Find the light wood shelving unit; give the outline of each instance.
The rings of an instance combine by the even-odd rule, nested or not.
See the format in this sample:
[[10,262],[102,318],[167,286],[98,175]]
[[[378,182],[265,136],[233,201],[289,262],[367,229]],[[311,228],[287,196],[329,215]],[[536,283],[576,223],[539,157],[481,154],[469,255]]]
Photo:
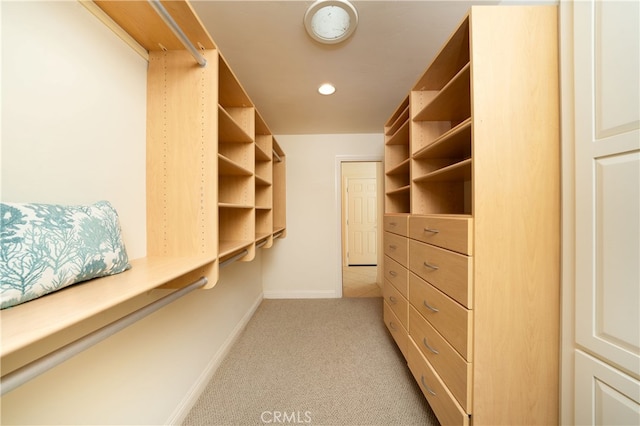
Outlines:
[[408,213],[410,210],[410,159],[409,136],[410,123],[409,118],[409,99],[407,96],[384,126],[385,142],[385,211],[391,213]]
[[[441,424],[554,424],[558,423],[559,255],[560,238],[558,61],[557,10],[556,6],[474,6],[415,84],[407,98],[385,124],[386,201],[385,208],[385,284],[384,321],[408,362],[409,367]],[[406,247],[407,255],[398,260],[397,247]]]
[[256,242],[264,242],[263,247],[267,248],[272,246],[273,242],[273,180],[274,176],[273,169],[273,137],[267,125],[256,110],[255,161],[256,232],[255,238]]
[[[206,288],[213,287],[218,280],[220,262],[243,253],[239,260],[248,261],[255,257],[257,244],[265,248],[271,247],[275,236],[284,238],[286,225],[285,156],[245,91],[188,2],[183,0],[162,3],[208,63],[202,68],[146,1],[97,0],[88,7],[108,25],[138,51],[145,51],[149,61],[147,80],[147,257],[131,260],[132,270],[71,287],[0,312],[2,325],[1,350],[3,376],[33,360],[88,334],[105,324],[106,319],[116,320],[130,312],[121,312],[126,304],[156,288],[181,288],[204,276],[208,281]],[[283,161],[273,160],[274,151]]]
[[273,232],[274,238],[282,238],[286,237],[286,155],[274,137],[273,142]]

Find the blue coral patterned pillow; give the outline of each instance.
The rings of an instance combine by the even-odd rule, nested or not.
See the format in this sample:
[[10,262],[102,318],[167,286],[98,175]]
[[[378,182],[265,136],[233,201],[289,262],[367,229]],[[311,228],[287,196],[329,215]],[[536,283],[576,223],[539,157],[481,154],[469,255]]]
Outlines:
[[43,204],[0,203],[0,309],[16,305],[36,298],[76,283],[94,278],[123,272],[131,267],[122,238],[117,212],[108,201],[101,201],[92,205],[82,206],[67,206]]

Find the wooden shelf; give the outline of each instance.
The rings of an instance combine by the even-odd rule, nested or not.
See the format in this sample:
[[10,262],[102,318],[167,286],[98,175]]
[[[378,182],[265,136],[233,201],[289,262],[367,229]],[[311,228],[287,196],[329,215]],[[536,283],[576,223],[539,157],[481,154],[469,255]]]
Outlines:
[[253,176],[253,172],[245,168],[233,161],[227,158],[221,154],[218,154],[218,170],[221,175],[240,176]]
[[123,303],[215,261],[217,257],[213,254],[194,257],[148,257],[131,260],[132,268],[120,274],[95,279],[69,287],[17,306],[0,311],[0,321],[2,325],[2,345],[0,345],[0,352],[3,357],[44,339]]
[[255,176],[256,182],[256,186],[271,186],[271,182],[264,178],[261,177],[257,175]]
[[386,176],[399,175],[406,175],[408,178],[409,174],[410,170],[409,171],[410,160],[408,157],[407,159],[403,161],[391,169],[385,172]]
[[470,117],[471,112],[470,107],[471,103],[470,96],[470,65],[468,62],[451,81],[421,110],[417,112],[413,118],[414,121],[449,121],[457,123],[461,122]]
[[408,109],[407,112],[407,119],[401,123],[401,125],[396,132],[391,135],[388,140],[385,144],[388,145],[407,145],[409,140],[409,130]]
[[219,89],[218,97],[220,106],[222,104],[225,108],[236,107],[252,107],[254,106],[249,97],[222,55],[219,55],[218,85]]
[[[130,1],[94,0],[97,5],[118,25],[148,51],[161,51],[163,45],[168,51],[175,50],[183,50],[184,46],[153,9],[147,1]],[[206,29],[202,26],[198,17],[188,2],[173,1],[162,4],[190,40],[196,45],[202,45],[204,49],[216,49],[216,46]]]
[[451,181],[467,181],[471,179],[472,161],[470,158],[448,166],[447,166],[425,175],[414,178],[413,182],[417,183],[428,182]]
[[467,15],[457,29],[443,46],[432,62],[413,87],[412,91],[440,91],[470,60],[469,18]]
[[408,119],[409,115],[409,98],[407,95],[403,100],[388,120],[385,125],[385,135],[390,136],[395,133],[402,123]]
[[410,187],[409,185],[401,187],[386,192],[386,195],[398,195],[408,193],[410,189]]
[[413,159],[442,158],[465,158],[471,156],[471,117],[447,132],[437,139],[431,144],[421,149],[413,155]]
[[236,121],[231,115],[229,111],[220,105],[219,106],[219,135],[220,141],[227,143],[231,142],[244,143],[249,143],[253,142],[253,137],[240,125]]
[[254,207],[253,205],[234,203],[225,202],[221,202],[217,204],[220,208],[231,209],[253,209]]
[[254,244],[254,240],[221,240],[219,244],[219,256],[221,259],[227,256],[231,255],[244,249],[248,248]]
[[402,138],[402,136],[398,136],[399,133],[408,132],[408,128],[404,129],[409,118],[409,105],[407,100],[403,111],[397,118],[393,124],[385,131],[385,135],[390,137],[388,144],[393,144],[392,140],[397,140],[398,138]]

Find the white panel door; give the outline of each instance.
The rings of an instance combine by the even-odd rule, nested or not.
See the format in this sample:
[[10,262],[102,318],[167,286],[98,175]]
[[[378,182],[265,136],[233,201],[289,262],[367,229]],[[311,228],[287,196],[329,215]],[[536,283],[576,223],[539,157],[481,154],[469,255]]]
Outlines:
[[347,247],[348,265],[377,265],[377,183],[375,178],[348,178],[347,189],[347,198],[348,202],[347,213]]
[[576,379],[576,406],[575,425],[640,425],[640,381],[635,379],[604,363],[578,350],[575,357]]
[[[574,6],[575,130],[576,205],[575,223],[576,271],[575,328],[577,346],[636,377],[640,376],[640,87],[640,1],[575,1]],[[576,398],[581,379],[576,368]]]

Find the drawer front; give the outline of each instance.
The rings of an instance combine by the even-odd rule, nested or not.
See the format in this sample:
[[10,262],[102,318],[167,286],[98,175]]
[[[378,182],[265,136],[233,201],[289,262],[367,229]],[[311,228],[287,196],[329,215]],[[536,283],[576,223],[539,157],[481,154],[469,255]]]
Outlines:
[[414,343],[412,339],[409,339],[407,350],[407,358],[409,367],[415,379],[438,419],[441,425],[469,425],[469,417],[462,408],[450,392]]
[[384,231],[390,232],[404,236],[408,236],[408,214],[386,214],[384,217]]
[[465,361],[459,353],[413,308],[410,308],[409,317],[409,334],[426,358],[464,410],[468,412],[471,407],[471,364]]
[[407,266],[408,254],[408,238],[395,234],[388,232],[384,232],[384,254],[392,258],[402,265]]
[[413,240],[409,240],[409,250],[410,254],[409,265],[410,270],[461,304],[470,309],[472,308],[472,294],[471,290],[472,280],[472,265],[470,257]]
[[400,322],[391,309],[385,300],[383,303],[383,319],[385,324],[402,353],[406,360],[407,357],[408,337],[408,331],[402,326]]
[[450,218],[426,216],[411,216],[409,220],[409,237],[423,242],[468,255],[472,255],[472,218]]
[[414,274],[410,272],[409,283],[409,300],[411,304],[462,356],[467,361],[472,362],[471,346],[473,325],[472,318],[472,311],[467,309],[437,289]]
[[387,256],[384,256],[384,275],[385,279],[392,283],[404,297],[408,299],[408,288],[409,276],[408,269],[401,265],[397,262]]
[[389,281],[385,281],[385,284],[383,290],[383,296],[385,301],[392,310],[404,328],[408,330],[408,301]]

